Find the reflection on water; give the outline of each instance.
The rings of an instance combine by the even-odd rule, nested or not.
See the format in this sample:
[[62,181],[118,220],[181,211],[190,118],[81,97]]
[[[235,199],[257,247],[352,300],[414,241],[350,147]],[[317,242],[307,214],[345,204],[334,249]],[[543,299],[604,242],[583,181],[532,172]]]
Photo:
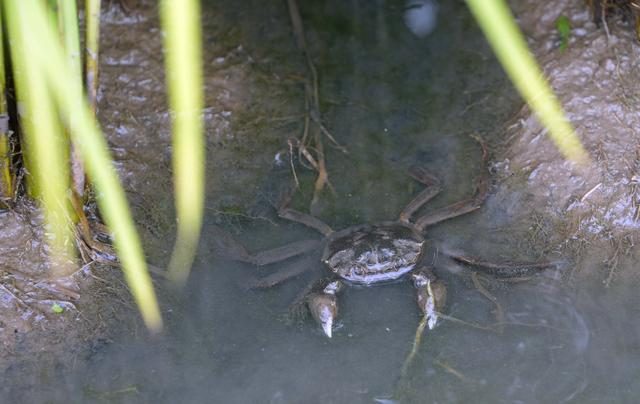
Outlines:
[[404,17],[405,23],[413,34],[421,38],[425,37],[433,31],[437,23],[437,12],[438,6],[436,2],[432,0],[416,0],[407,2]]
[[325,338],[312,320],[290,326],[283,315],[289,303],[305,283],[305,279],[296,279],[273,291],[247,292],[240,287],[256,269],[230,261],[218,260],[204,253],[188,289],[189,302],[172,310],[168,334],[147,344],[111,346],[93,364],[82,381],[98,391],[112,391],[136,385],[143,397],[171,402],[185,395],[194,401],[219,402],[337,402],[371,403],[375,400],[395,400],[399,402],[465,402],[477,400],[491,402],[565,402],[577,397],[593,384],[600,384],[590,376],[591,324],[576,304],[576,299],[554,279],[544,276],[520,284],[484,279],[483,285],[498,299],[504,311],[502,333],[495,327],[495,306],[473,287],[468,275],[453,275],[440,268],[450,290],[450,303],[446,309],[448,315],[464,322],[444,320],[425,336],[417,358],[407,375],[402,379],[400,371],[419,318],[411,285],[407,282],[371,288],[350,288],[341,297],[341,324],[331,339]]
[[[77,370],[54,381],[71,396],[85,400],[125,402],[213,402],[252,403],[539,402],[630,401],[638,393],[640,324],[637,319],[638,297],[630,283],[619,295],[566,286],[554,270],[523,282],[510,282],[481,278],[482,285],[499,301],[504,316],[496,325],[496,306],[475,288],[468,274],[435,255],[436,271],[448,284],[447,315],[462,321],[446,320],[425,335],[415,362],[403,378],[400,371],[411,346],[419,317],[414,291],[408,281],[368,288],[348,288],[340,298],[340,323],[332,339],[327,339],[311,320],[291,324],[285,316],[288,306],[313,274],[303,274],[271,290],[246,290],[250,281],[277,269],[277,264],[261,269],[216,255],[212,226],[219,218],[207,217],[198,259],[184,296],[165,308],[166,334],[129,342],[129,338],[102,345],[90,356],[79,359]],[[441,2],[436,30],[422,39],[412,34],[405,25],[406,8],[403,1],[347,1],[302,3],[302,12],[321,78],[322,95],[327,99],[324,114],[338,140],[350,150],[347,156],[328,150],[329,175],[337,196],[326,195],[321,216],[335,228],[393,218],[421,187],[404,173],[411,164],[422,164],[444,181],[445,191],[431,206],[441,206],[470,196],[481,155],[468,133],[478,131],[494,142],[493,131],[517,106],[501,72],[464,7],[456,2]],[[514,234],[493,231],[497,225],[508,228],[512,201],[502,201],[492,196],[482,210],[429,229],[430,239],[489,259],[520,258]],[[271,215],[268,220],[242,221],[228,226],[253,251],[319,235],[301,226],[284,222]],[[264,2],[207,1],[204,8],[243,17],[237,8],[244,7],[254,15],[264,6]],[[294,201],[304,210],[310,196],[304,187]],[[284,175],[263,178],[266,185],[289,175],[284,164]],[[269,12],[285,12],[280,2],[271,2]],[[251,26],[252,21],[238,19],[237,24]],[[242,44],[248,49],[259,44]],[[256,195],[257,202],[267,195]]]
[[[480,392],[489,402],[491,397],[507,402],[568,402],[587,387],[585,352],[589,347],[590,332],[583,314],[574,306],[573,301],[554,281],[542,278],[525,284],[513,285],[497,291],[496,296],[505,311],[502,332],[482,330],[463,325],[448,325],[446,340],[441,343],[439,336],[434,336],[434,346],[425,347],[424,361],[407,384],[412,387],[409,401],[420,402],[420,397],[426,394],[442,397],[447,401],[469,401]],[[477,291],[467,290],[460,293],[451,308],[451,316],[467,320],[474,317],[473,324],[487,324],[493,322],[486,310],[493,308]],[[469,306],[477,307],[470,310]]]

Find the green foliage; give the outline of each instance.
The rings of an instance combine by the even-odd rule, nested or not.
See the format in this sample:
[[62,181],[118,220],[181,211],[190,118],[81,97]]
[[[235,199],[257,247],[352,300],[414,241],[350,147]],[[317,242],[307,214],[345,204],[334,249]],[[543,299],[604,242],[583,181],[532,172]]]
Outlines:
[[[102,216],[114,235],[113,239],[126,279],[145,322],[151,330],[160,330],[162,320],[138,235],[132,220],[125,196],[110,158],[107,144],[96,123],[94,105],[96,90],[100,0],[88,0],[85,7],[87,12],[86,27],[88,104],[82,85],[76,2],[72,0],[52,0],[48,2],[0,0],[7,21],[14,76],[21,113],[19,117],[24,129],[23,146],[25,162],[31,175],[28,186],[44,208],[46,222],[51,232],[49,239],[57,269],[62,262],[72,263],[74,238],[69,200],[70,176],[68,164],[70,140],[81,156],[95,189]],[[201,227],[204,203],[204,148],[202,116],[203,96],[202,92],[200,12],[198,0],[166,0],[160,3],[167,68],[167,83],[174,125],[174,174],[178,227],[176,245],[171,259],[169,275],[177,282],[184,283],[194,258]],[[53,312],[63,308],[54,306]]]
[[[48,225],[48,241],[51,247],[53,259],[57,259],[53,276],[63,276],[68,269],[63,263],[73,256],[73,233],[69,222],[70,212],[66,194],[69,184],[69,167],[62,162],[66,159],[65,151],[69,149],[68,138],[64,135],[51,92],[47,89],[48,83],[46,77],[39,72],[39,63],[32,63],[31,55],[39,53],[39,44],[28,37],[34,33],[26,22],[18,23],[29,18],[29,7],[22,7],[9,1],[4,3],[7,19],[8,38],[11,44],[10,48],[17,96],[21,107],[19,116],[24,130],[22,145],[26,154],[25,163],[31,176],[29,182],[30,194],[40,200],[44,206],[56,207],[44,210],[45,221]],[[34,3],[39,5],[45,17],[45,8],[38,3]],[[42,18],[50,25],[51,19]]]
[[173,168],[177,219],[177,236],[168,271],[170,279],[178,285],[182,285],[186,280],[195,255],[201,230],[204,205],[204,145],[202,115],[203,102],[201,56],[201,36],[199,0],[163,0],[160,5],[161,21],[166,34],[163,36],[166,61],[167,83],[170,105],[173,112],[173,145],[174,161]]
[[138,236],[131,217],[125,196],[110,158],[107,144],[100,131],[84,96],[81,79],[70,65],[49,12],[43,3],[35,1],[2,1],[12,55],[14,76],[20,105],[23,112],[20,116],[26,134],[28,159],[32,166],[33,182],[38,190],[35,194],[44,207],[45,218],[52,235],[49,239],[53,253],[52,258],[61,262],[66,260],[71,254],[73,234],[68,205],[69,173],[66,158],[70,148],[61,126],[66,127],[84,162],[97,192],[97,200],[106,223],[114,234],[114,243],[123,267],[126,278],[146,324],[151,330],[159,330],[162,325],[160,313]]
[[58,304],[56,303],[51,306],[51,312],[52,312],[56,314],[61,314],[64,312],[64,308]]
[[559,48],[560,53],[566,51],[571,30],[569,19],[565,15],[558,17],[555,24],[561,40]]

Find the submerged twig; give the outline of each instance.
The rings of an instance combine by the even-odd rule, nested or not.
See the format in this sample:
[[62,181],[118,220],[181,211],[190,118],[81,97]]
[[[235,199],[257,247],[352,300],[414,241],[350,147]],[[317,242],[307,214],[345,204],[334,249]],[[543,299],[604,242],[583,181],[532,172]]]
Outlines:
[[289,151],[289,160],[290,166],[294,179],[296,185],[296,189],[300,187],[299,181],[297,176],[293,159],[293,150],[294,146],[291,138],[287,143],[288,143]]
[[474,285],[479,292],[496,306],[496,311],[495,316],[496,318],[497,330],[500,334],[504,332],[504,325],[503,327],[504,319],[504,312],[502,307],[495,296],[494,296],[481,284],[478,273],[472,271],[471,276]]
[[468,322],[439,312],[437,314],[439,318],[467,326],[478,329],[486,331],[491,331],[495,332],[496,331],[495,327],[491,326],[485,326],[473,323]]
[[20,298],[5,286],[1,283],[0,284],[0,288],[2,289],[12,297],[18,304],[23,306],[25,308],[32,308],[32,306],[27,303]]
[[490,274],[502,278],[516,278],[534,275],[548,269],[557,267],[557,263],[548,261],[534,262],[509,262],[495,263],[481,260],[474,257],[459,255],[450,255],[452,259],[462,264],[468,265],[472,270]]
[[107,391],[101,391],[97,389],[89,388],[88,387],[87,391],[90,395],[97,399],[107,401],[112,401],[118,399],[120,399],[134,395],[139,396],[140,392],[136,386],[131,386],[115,390]]
[[346,154],[348,153],[347,149],[343,146],[338,143],[333,136],[323,124],[319,121],[315,122],[317,123],[321,131],[331,142],[334,146],[336,148]]
[[422,337],[425,328],[428,322],[428,318],[426,316],[422,316],[421,320],[416,330],[412,348],[405,361],[402,368],[401,375],[405,377],[410,367],[414,360],[421,342]]
[[471,382],[471,379],[470,379],[447,363],[439,360],[438,359],[435,363],[435,364],[443,368],[444,370],[453,375],[459,379],[464,382]]
[[[336,148],[346,153],[346,148],[340,145],[325,126],[323,125],[320,112],[319,101],[318,75],[317,70],[310,56],[307,46],[302,21],[296,0],[287,0],[294,35],[297,47],[303,52],[308,71],[304,80],[305,92],[305,115],[303,132],[298,145],[299,153],[311,164],[318,174],[314,187],[314,192],[310,209],[313,213],[319,201],[320,194],[326,185],[331,189],[326,164],[322,135],[324,134]],[[310,130],[313,132],[313,147],[308,146]],[[311,156],[310,149],[315,150],[315,157]],[[310,121],[314,122],[316,127],[310,128]]]
[[72,194],[70,198],[72,207],[78,219],[78,222],[76,230],[76,238],[80,247],[81,254],[83,254],[83,259],[88,262],[85,258],[83,252],[82,243],[78,242],[81,240],[86,246],[87,252],[91,258],[91,260],[104,261],[102,260],[113,261],[117,261],[114,249],[109,245],[94,239],[94,233],[84,212],[82,203],[76,194]]
[[[622,237],[613,239],[612,242],[614,249],[614,251],[610,257],[604,261],[604,263],[608,270],[608,276],[604,281],[605,287],[610,287],[616,272],[619,266],[621,257],[628,255],[630,251],[635,245],[632,235],[627,234]],[[623,249],[625,243],[627,248]]]
[[590,191],[586,192],[580,200],[580,202],[584,202],[589,196],[599,189],[602,185],[602,183],[600,182],[589,190]]

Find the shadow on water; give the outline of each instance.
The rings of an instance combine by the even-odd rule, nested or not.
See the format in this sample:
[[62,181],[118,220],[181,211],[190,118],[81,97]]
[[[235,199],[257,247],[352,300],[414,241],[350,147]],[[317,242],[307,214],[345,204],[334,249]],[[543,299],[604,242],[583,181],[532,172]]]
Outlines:
[[[220,217],[207,217],[197,261],[186,291],[165,310],[167,329],[163,336],[106,344],[87,357],[81,373],[68,376],[74,396],[87,400],[125,402],[345,403],[440,402],[566,402],[586,399],[631,399],[638,390],[638,365],[629,360],[617,361],[633,350],[637,354],[640,329],[631,305],[620,305],[624,297],[603,294],[601,289],[575,291],[560,280],[560,273],[551,271],[526,282],[509,282],[482,278],[483,285],[497,298],[503,309],[502,332],[446,320],[424,336],[417,358],[404,378],[400,371],[410,348],[419,319],[413,289],[407,281],[373,288],[350,288],[340,296],[340,324],[331,340],[324,337],[311,320],[290,324],[285,316],[288,306],[312,274],[303,275],[275,288],[262,291],[246,290],[247,283],[278,267],[258,268],[219,256],[211,225],[220,225]],[[431,206],[438,207],[467,197],[473,190],[473,179],[479,168],[480,150],[467,134],[478,131],[491,142],[497,139],[493,132],[520,105],[462,2],[441,2],[436,29],[427,36],[417,37],[405,25],[406,4],[400,1],[351,1],[319,1],[301,6],[311,51],[321,76],[321,97],[324,116],[335,136],[349,151],[348,156],[329,148],[327,159],[335,196],[325,193],[320,216],[335,228],[393,218],[421,187],[404,174],[411,164],[422,164],[443,180],[445,191]],[[510,223],[513,201],[491,197],[482,210],[428,230],[438,246],[463,250],[490,260],[534,258],[521,256],[516,239],[525,230],[499,231]],[[496,323],[495,306],[477,291],[467,272],[437,257],[437,273],[446,280],[449,290],[446,314],[469,323],[484,326]],[[251,252],[307,237],[318,237],[313,231],[276,219],[272,211],[266,220],[222,222]],[[255,23],[254,38],[268,26],[270,12],[287,15],[283,2],[269,2],[264,21],[258,22],[264,2],[207,1],[203,8],[226,13],[241,25]],[[293,203],[303,211],[308,205],[313,174],[300,168],[304,184]],[[286,164],[260,179],[266,190],[290,175]],[[255,197],[257,202],[269,198],[265,191]]]

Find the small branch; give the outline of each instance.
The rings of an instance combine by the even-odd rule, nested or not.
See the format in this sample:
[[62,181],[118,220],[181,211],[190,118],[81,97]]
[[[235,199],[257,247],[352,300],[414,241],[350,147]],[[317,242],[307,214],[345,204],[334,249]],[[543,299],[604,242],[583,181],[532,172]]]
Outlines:
[[[340,145],[322,123],[319,104],[319,91],[317,70],[309,54],[304,33],[304,29],[296,0],[287,0],[293,31],[297,46],[303,53],[308,71],[304,80],[305,94],[305,116],[303,133],[299,144],[299,152],[305,157],[318,173],[314,188],[314,192],[310,208],[312,213],[317,206],[321,193],[325,186],[332,188],[329,181],[322,138],[323,133],[339,150],[346,153],[347,149]],[[311,148],[306,144],[309,140],[310,120],[318,127],[313,129],[313,148],[315,152],[315,158],[308,152]]]
[[422,316],[422,318],[416,330],[416,331],[411,351],[406,358],[401,371],[401,375],[405,377],[410,367],[414,360],[421,342],[422,337],[425,328],[428,322],[427,316]]
[[502,307],[495,296],[494,296],[481,284],[478,273],[472,271],[471,276],[474,285],[479,292],[485,297],[492,302],[493,302],[496,307],[496,318],[497,330],[501,335],[504,331],[504,325],[503,327],[504,319],[504,312]]
[[447,363],[439,360],[438,359],[435,363],[435,364],[441,367],[447,372],[453,375],[459,379],[464,382],[471,382],[471,380],[459,371],[457,370]]

